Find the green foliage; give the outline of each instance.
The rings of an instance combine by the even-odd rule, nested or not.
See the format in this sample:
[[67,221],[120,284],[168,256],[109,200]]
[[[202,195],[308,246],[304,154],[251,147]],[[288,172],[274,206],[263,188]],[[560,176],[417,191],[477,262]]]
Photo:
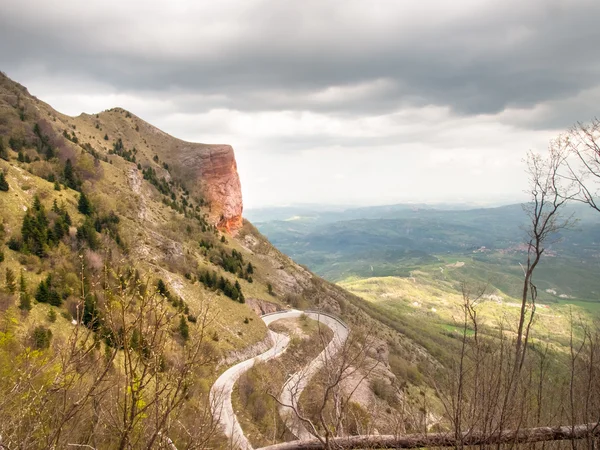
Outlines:
[[157,176],[156,171],[151,167],[142,170],[142,173],[145,180],[149,181],[152,185],[156,187],[161,194],[169,196],[174,194],[167,180],[163,177],[159,179]]
[[207,271],[201,271],[198,275],[198,280],[203,283],[206,287],[220,291],[233,300],[241,303],[245,303],[245,298],[238,280],[233,284],[222,276],[220,278],[215,271],[211,272]]
[[171,295],[166,285],[162,279],[159,279],[157,283],[157,292],[161,295],[166,298],[170,298],[172,296]]
[[37,138],[36,147],[37,151],[41,154],[48,160],[54,158],[57,154],[56,150],[50,141],[50,136],[42,132],[40,125],[36,123],[33,130],[35,135]]
[[38,326],[34,329],[32,339],[33,337],[33,344],[35,348],[40,349],[45,349],[49,348],[52,338],[52,334],[51,330],[43,326]]
[[71,220],[68,213],[64,207],[59,208],[54,202],[53,211],[57,214],[51,223],[39,198],[35,196],[33,205],[27,212],[24,217],[21,229],[22,239],[22,244],[15,238],[11,244],[11,249],[28,253],[32,253],[40,257],[45,257],[49,248],[54,246],[67,234]]
[[50,323],[52,323],[56,322],[57,319],[57,315],[55,310],[53,309],[55,308],[51,308],[48,313],[48,314],[47,318]]
[[2,263],[3,262],[5,258],[4,251],[0,250],[0,263]]
[[104,140],[108,141],[109,139],[108,135],[106,133],[104,136]]
[[82,316],[82,321],[86,327],[94,331],[99,331],[102,325],[102,318],[99,311],[98,306],[98,301],[96,295],[86,295],[84,302],[84,308]]
[[90,216],[93,212],[92,206],[89,200],[83,191],[82,193],[81,191],[80,197],[78,203],[78,208],[79,212],[87,216]]
[[6,288],[9,293],[13,294],[17,291],[16,278],[14,273],[10,268],[6,268],[5,275],[5,282]]
[[123,158],[127,161],[135,163],[136,159],[135,153],[137,153],[136,149],[130,150],[125,149],[121,138],[117,138],[119,139],[113,144],[113,149],[109,151],[109,154],[115,154]]
[[22,292],[20,295],[19,305],[19,309],[23,311],[29,311],[32,309],[31,296],[28,292]]
[[4,191],[5,192],[9,190],[9,186],[8,182],[7,182],[3,171],[1,169],[0,171],[0,191]]
[[181,315],[179,324],[178,329],[180,334],[184,341],[187,341],[189,338],[189,327],[186,319],[185,316]]
[[93,221],[90,217],[86,217],[82,225],[77,228],[77,232],[76,236],[80,243],[86,243],[91,250],[95,250],[99,248],[99,241],[95,226]]
[[31,161],[31,159],[29,155],[20,150],[19,149],[17,160],[22,163],[30,163]]
[[80,187],[80,183],[76,175],[72,164],[71,159],[66,159],[65,165],[62,176],[63,184],[69,188],[76,190]]
[[0,159],[3,159],[7,161],[9,160],[9,156],[8,151],[4,144],[3,138],[4,137],[0,136]]
[[18,152],[19,151],[25,146],[25,140],[17,137],[11,136],[9,139],[9,147]]
[[52,276],[49,274],[45,280],[42,280],[38,286],[35,296],[35,299],[40,303],[47,303],[53,306],[61,306],[62,302],[62,298],[61,297],[55,288],[52,283]]
[[275,294],[273,290],[273,287],[271,283],[267,283],[267,291],[270,295],[275,296]]

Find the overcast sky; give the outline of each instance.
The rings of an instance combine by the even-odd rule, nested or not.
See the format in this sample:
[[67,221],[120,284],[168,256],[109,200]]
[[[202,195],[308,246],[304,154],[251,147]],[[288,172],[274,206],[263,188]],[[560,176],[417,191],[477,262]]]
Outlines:
[[577,121],[597,116],[600,103],[600,0],[396,0],[290,1],[272,0],[68,1],[2,0],[0,7],[0,69],[29,88],[30,92],[65,114],[92,113],[120,105],[178,138],[199,142],[232,144],[236,152],[246,207],[300,203],[379,204],[412,201],[508,201],[521,198],[526,183],[522,161],[528,149],[544,151],[550,138]]

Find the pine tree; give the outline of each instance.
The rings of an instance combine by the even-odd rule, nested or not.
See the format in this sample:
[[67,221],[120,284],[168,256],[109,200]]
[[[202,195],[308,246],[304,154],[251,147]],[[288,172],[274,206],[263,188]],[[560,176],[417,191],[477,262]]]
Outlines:
[[6,268],[6,287],[9,293],[14,294],[16,291],[17,286],[16,285],[16,278],[13,271],[9,268]]
[[24,311],[28,311],[32,309],[31,301],[31,297],[27,290],[27,286],[23,271],[21,270],[20,278],[19,283],[19,291],[20,295],[19,308]]
[[83,214],[89,216],[92,214],[92,207],[90,202],[86,195],[82,192],[79,199],[78,206],[78,210]]
[[189,339],[189,327],[187,323],[186,319],[182,314],[180,317],[179,332],[182,338],[186,341]]
[[77,185],[78,185],[71,160],[67,159],[63,173],[63,179],[65,186],[66,186],[72,189],[77,189]]
[[29,311],[32,309],[31,298],[30,294],[26,292],[20,294],[19,309],[23,310],[24,311]]
[[164,297],[168,299],[169,299],[170,295],[170,293],[166,285],[162,279],[159,279],[157,283],[157,292]]
[[9,159],[8,151],[7,150],[4,144],[3,138],[4,137],[0,136],[0,158],[5,160],[8,161]]
[[5,192],[9,190],[9,185],[5,178],[4,172],[0,170],[0,191],[5,191]]

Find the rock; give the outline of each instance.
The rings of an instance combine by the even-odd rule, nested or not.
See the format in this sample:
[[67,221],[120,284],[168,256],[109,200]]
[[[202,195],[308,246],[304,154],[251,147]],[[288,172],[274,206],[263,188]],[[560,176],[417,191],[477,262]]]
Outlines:
[[233,149],[230,145],[211,145],[186,143],[177,148],[177,165],[180,172],[186,175],[185,179],[195,180],[195,187],[210,206],[209,218],[220,230],[234,234],[243,226],[242,214],[243,206],[240,181]]
[[246,298],[246,304],[259,316],[266,314],[283,310],[283,309],[280,305],[263,300],[251,298]]

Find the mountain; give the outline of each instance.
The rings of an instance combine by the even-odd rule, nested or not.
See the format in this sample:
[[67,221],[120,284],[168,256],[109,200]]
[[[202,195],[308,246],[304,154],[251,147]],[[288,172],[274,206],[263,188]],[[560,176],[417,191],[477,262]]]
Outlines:
[[[456,417],[461,416],[464,426],[491,431],[588,421],[597,415],[598,369],[596,356],[598,338],[584,306],[571,304],[574,297],[589,306],[597,288],[598,226],[593,220],[583,223],[577,233],[548,250],[548,260],[558,262],[539,284],[541,304],[520,303],[522,249],[518,244],[521,207],[441,211],[422,204],[344,211],[285,210],[276,221],[259,224],[274,245],[243,216],[243,200],[232,147],[185,142],[164,133],[123,108],[72,117],[63,115],[2,74],[0,89],[0,446],[8,448],[231,448],[226,429],[220,426],[221,411],[233,411],[251,445],[260,446],[295,439],[278,406],[278,394],[299,388],[287,384],[310,367],[315,377],[305,378],[296,404],[314,433],[324,440],[338,436],[442,432],[457,437]],[[227,395],[211,388],[219,376],[240,362],[245,370]],[[513,346],[518,319],[536,313],[523,348]],[[308,312],[267,326],[260,315],[292,308]],[[349,335],[340,344],[317,318],[328,313]],[[281,356],[258,363],[253,357],[276,348]],[[280,249],[336,282],[324,280],[280,251]],[[564,405],[589,404],[585,415]],[[581,356],[570,357],[576,344]],[[336,348],[335,358],[323,349]],[[478,281],[488,282],[481,292]]]
[[[426,350],[400,332],[397,325],[386,326],[371,317],[368,303],[311,273],[277,250],[242,216],[243,202],[232,146],[190,143],[172,137],[122,108],[74,117],[63,115],[2,74],[0,80],[0,169],[8,189],[0,192],[0,268],[3,282],[0,297],[0,398],[0,435],[5,443],[19,441],[28,448],[61,447],[72,441],[107,448],[146,446],[164,432],[177,444],[186,445],[186,439],[207,440],[221,447],[224,437],[205,415],[211,409],[207,389],[228,364],[257,354],[270,345],[266,327],[256,315],[290,306],[327,311],[339,315],[352,326],[372,328],[380,367],[366,378],[397,380],[388,363],[390,353],[410,369],[433,360]],[[387,428],[385,407],[371,419],[383,430]],[[182,365],[190,355],[191,343],[198,343],[192,365]],[[35,382],[24,387],[18,381],[24,372]],[[143,401],[157,408],[150,413],[136,403]],[[161,370],[150,369],[152,359]],[[36,397],[33,390],[40,389],[44,396]],[[124,356],[138,355],[130,363]]]

